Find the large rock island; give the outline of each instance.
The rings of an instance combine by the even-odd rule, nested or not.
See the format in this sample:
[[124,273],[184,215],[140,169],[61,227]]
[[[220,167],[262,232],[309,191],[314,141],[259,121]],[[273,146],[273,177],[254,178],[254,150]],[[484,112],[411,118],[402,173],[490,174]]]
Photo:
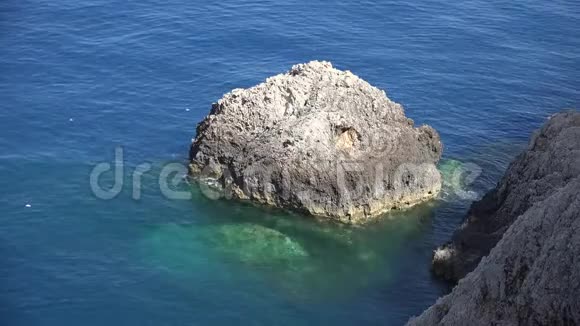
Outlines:
[[497,187],[473,205],[465,222],[454,235],[451,242],[435,251],[433,264],[434,272],[452,281],[462,278],[450,294],[440,299],[419,317],[411,320],[409,325],[580,325],[580,112],[564,112],[554,116],[533,136],[528,149],[516,158]]
[[269,78],[263,83],[248,89],[235,89],[213,105],[210,114],[197,126],[197,135],[190,149],[190,175],[209,191],[228,198],[245,200],[350,222],[364,221],[388,210],[406,207],[436,196],[441,187],[441,177],[435,165],[441,157],[442,147],[438,133],[429,126],[414,127],[413,121],[405,116],[402,106],[390,100],[385,93],[349,72],[335,69],[330,63],[314,61],[306,64],[295,65],[286,73]]

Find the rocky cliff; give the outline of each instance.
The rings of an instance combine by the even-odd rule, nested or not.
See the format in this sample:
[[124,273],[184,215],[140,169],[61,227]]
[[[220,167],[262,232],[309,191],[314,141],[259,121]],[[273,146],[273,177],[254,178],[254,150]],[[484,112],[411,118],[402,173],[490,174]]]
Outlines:
[[335,69],[330,63],[315,61],[297,65],[286,73],[269,78],[263,83],[251,88],[233,90],[213,105],[211,112],[197,127],[197,136],[190,149],[190,175],[197,180],[205,191],[216,196],[250,201],[350,222],[363,221],[391,209],[406,207],[436,196],[441,187],[441,177],[435,166],[441,155],[442,147],[438,133],[429,126],[414,127],[413,121],[405,116],[402,106],[388,99],[385,93],[349,72]]
[[545,199],[580,175],[580,162],[578,149],[580,149],[580,136],[578,132],[579,122],[578,113],[571,112],[556,115],[532,137],[528,149],[518,156],[512,163],[496,188],[485,195],[483,199],[472,205],[463,224],[454,234],[452,240],[435,251],[433,259],[433,270],[435,274],[452,281],[457,281],[475,268],[483,256],[487,255],[515,220],[535,204]]
[[580,186],[580,112],[565,112],[554,116],[533,136],[528,149],[513,162],[497,187],[471,208],[467,220],[455,234],[451,243],[438,249],[434,256],[434,270],[439,274],[451,279],[457,279],[467,274],[457,285],[450,294],[440,299],[420,316],[410,321],[408,325],[580,325]]

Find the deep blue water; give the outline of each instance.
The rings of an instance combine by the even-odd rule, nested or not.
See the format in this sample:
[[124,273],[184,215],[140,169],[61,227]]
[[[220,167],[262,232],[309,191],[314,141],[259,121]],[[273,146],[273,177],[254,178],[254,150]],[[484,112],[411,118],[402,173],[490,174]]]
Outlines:
[[[428,268],[432,248],[448,239],[470,203],[451,195],[403,213],[390,214],[378,222],[359,228],[342,227],[276,211],[207,199],[194,187],[192,200],[168,200],[160,193],[156,176],[165,162],[185,162],[196,124],[209,110],[211,103],[233,88],[251,86],[298,63],[316,59],[331,60],[336,67],[353,71],[405,106],[407,115],[419,123],[429,123],[440,132],[445,146],[444,165],[453,160],[480,165],[483,173],[467,188],[481,193],[495,184],[507,164],[547,116],[561,109],[578,106],[580,99],[580,3],[576,1],[462,1],[456,4],[441,0],[360,2],[312,1],[220,1],[213,4],[169,0],[117,1],[106,0],[0,1],[0,325],[230,325],[236,323],[256,325],[399,325],[421,311],[450,289],[430,277]],[[112,162],[116,146],[124,147],[126,183],[121,194],[110,201],[96,198],[89,187],[89,173],[98,162]],[[141,200],[131,199],[131,172],[141,162],[154,165],[144,176]]]

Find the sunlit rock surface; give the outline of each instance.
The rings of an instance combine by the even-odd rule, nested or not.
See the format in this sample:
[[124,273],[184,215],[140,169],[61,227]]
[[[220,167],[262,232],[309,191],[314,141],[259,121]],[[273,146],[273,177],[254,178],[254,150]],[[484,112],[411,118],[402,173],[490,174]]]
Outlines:
[[441,156],[442,147],[438,133],[429,126],[415,127],[413,121],[405,116],[402,106],[388,99],[385,93],[348,71],[336,70],[330,63],[314,61],[309,63],[296,65],[286,73],[269,78],[263,83],[248,89],[235,89],[214,104],[210,113],[197,127],[197,136],[190,149],[190,175],[202,185],[208,194],[250,201],[349,222],[365,221],[388,210],[406,207],[436,196],[441,189],[441,177],[435,165]]

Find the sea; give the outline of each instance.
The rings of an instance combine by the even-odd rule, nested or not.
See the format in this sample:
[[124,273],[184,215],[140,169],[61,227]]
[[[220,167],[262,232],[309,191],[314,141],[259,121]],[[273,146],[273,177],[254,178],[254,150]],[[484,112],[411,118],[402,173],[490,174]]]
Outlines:
[[[580,105],[580,2],[574,0],[454,1],[432,0],[388,1],[252,0],[193,1],[175,0],[4,0],[0,2],[0,325],[99,325],[401,325],[449,292],[453,286],[433,278],[430,272],[432,249],[449,240],[454,230],[461,224],[471,203],[497,184],[510,161],[525,148],[530,136],[551,114]],[[445,150],[439,166],[446,180],[439,198],[408,210],[389,213],[366,225],[351,226],[312,219],[298,214],[214,198],[183,179],[191,139],[196,136],[196,126],[220,97],[234,88],[248,88],[298,63],[326,59],[339,69],[352,71],[404,106],[406,114],[418,125],[429,124],[439,131]]]

